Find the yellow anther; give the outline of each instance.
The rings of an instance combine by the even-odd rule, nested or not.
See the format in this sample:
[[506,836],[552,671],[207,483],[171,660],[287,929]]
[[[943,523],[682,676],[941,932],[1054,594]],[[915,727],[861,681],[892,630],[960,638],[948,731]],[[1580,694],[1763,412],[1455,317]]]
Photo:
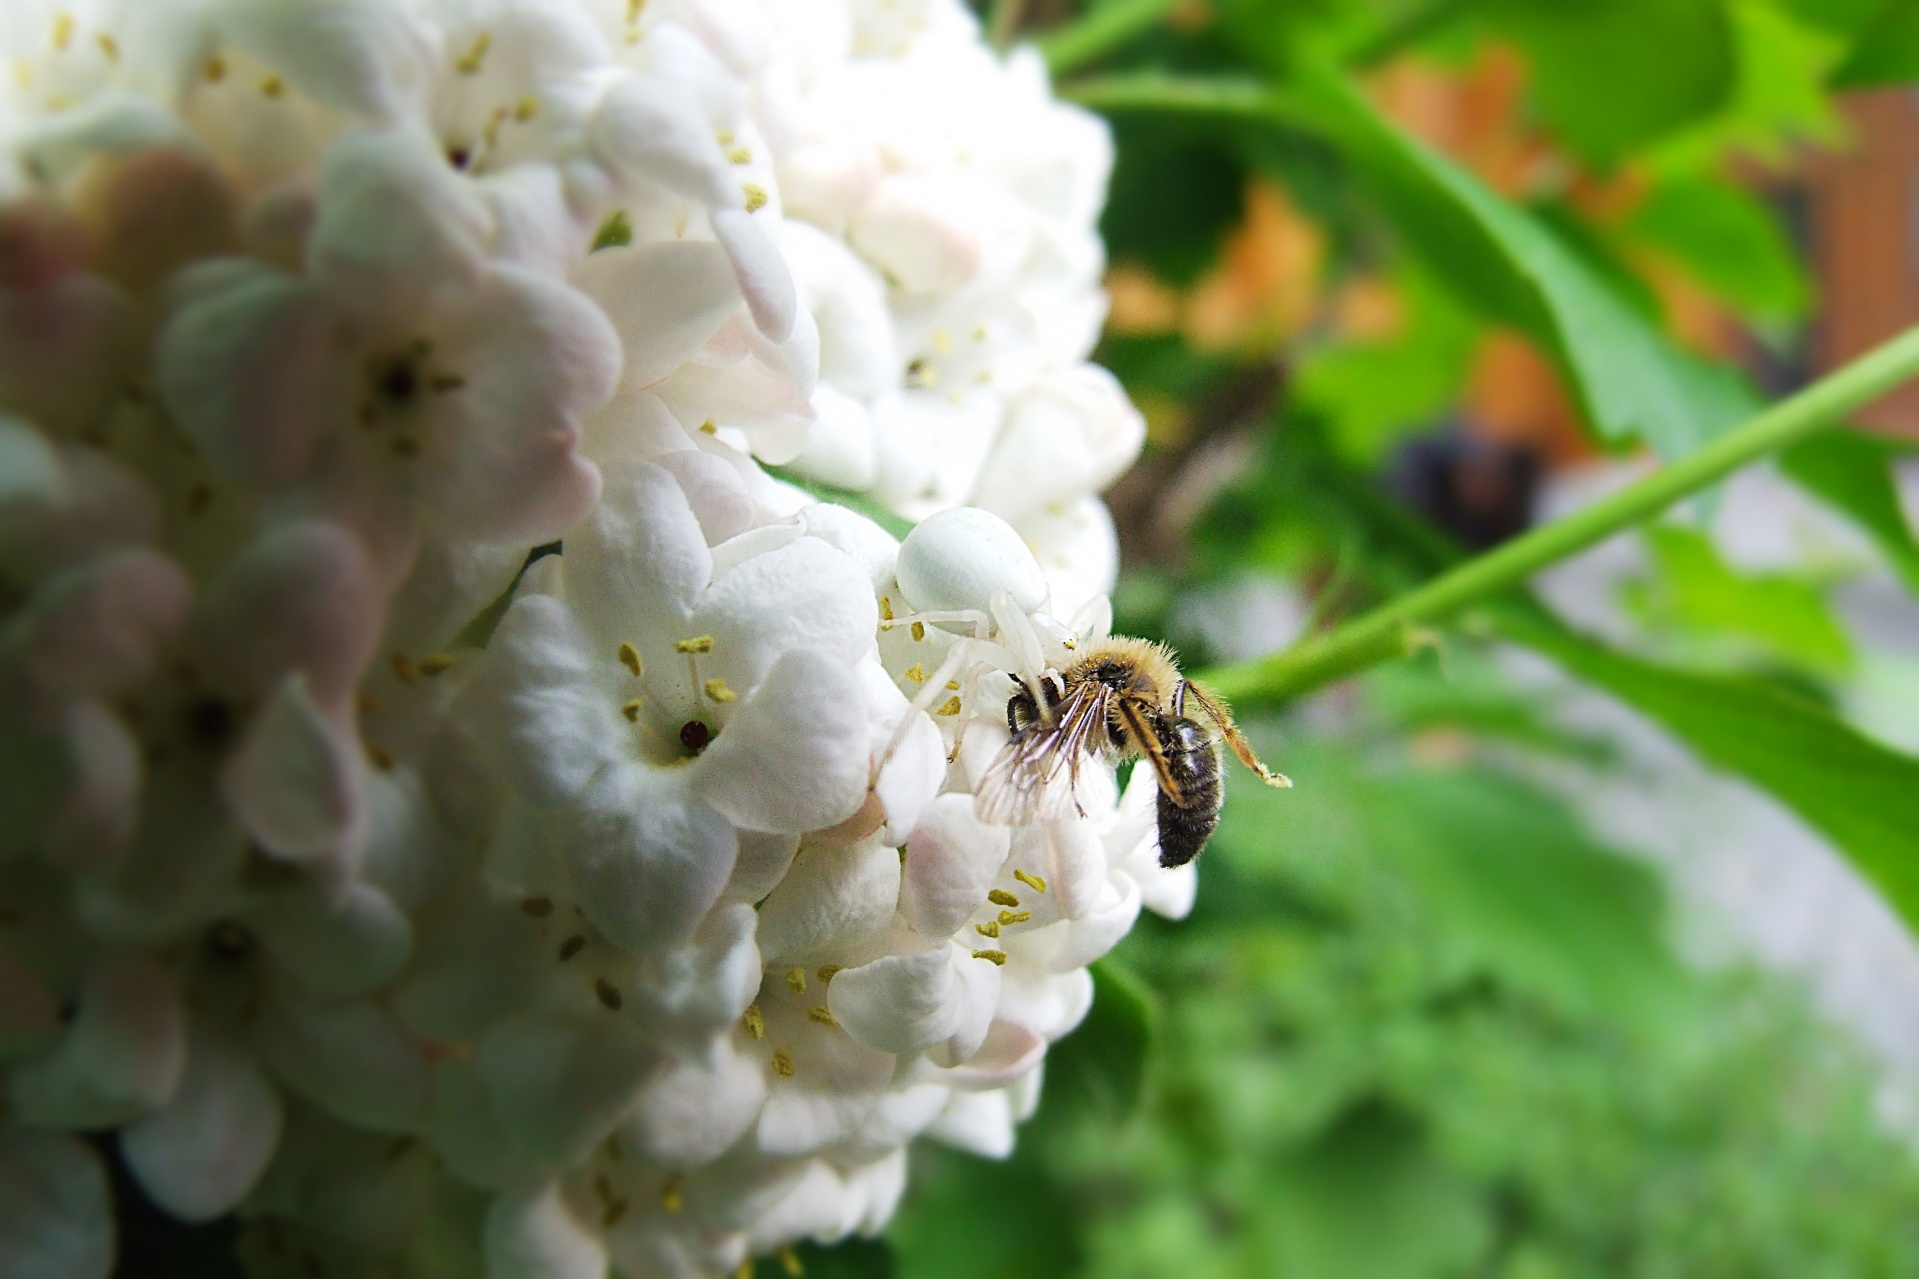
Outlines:
[[756,1002],[749,1006],[741,1016],[741,1026],[743,1030],[751,1039],[758,1040],[763,1038],[765,1033],[765,1026],[763,1016]]
[[988,332],[985,326],[978,326],[972,332],[971,336],[973,341],[978,342],[982,342],[986,340]]
[[644,6],[645,0],[628,0],[626,22],[629,26],[637,23]]
[[1064,647],[1069,651],[1077,649],[1077,636],[1069,636],[1062,641]]
[[216,54],[210,57],[202,69],[202,78],[208,83],[218,83],[224,79],[226,72],[226,63],[220,55]]
[[617,654],[618,659],[629,671],[636,678],[642,676],[644,669],[643,663],[635,646],[629,642],[623,642],[618,646]]
[[700,425],[699,429],[704,433],[711,435],[716,435],[718,428],[716,422],[711,419],[705,419]]
[[428,676],[438,676],[451,668],[455,660],[451,654],[443,653],[434,653],[426,656],[421,660],[419,667],[422,673]]
[[990,938],[999,938],[1001,925],[996,921],[989,921],[974,925],[980,935]]
[[935,714],[948,717],[958,715],[961,709],[961,701],[956,695],[935,710]]
[[259,87],[262,94],[271,99],[278,99],[284,95],[285,87],[283,80],[278,75],[268,75],[262,79]]
[[816,977],[823,984],[830,983],[833,977],[843,970],[843,966],[830,964],[820,966],[816,971]]
[[777,1255],[784,1272],[793,1279],[798,1279],[804,1272],[804,1268],[797,1254],[790,1248],[782,1248]]
[[714,646],[714,638],[710,635],[702,635],[675,642],[675,648],[677,652],[685,654],[702,654],[711,652]]
[[1047,890],[1047,885],[1044,879],[1023,870],[1015,870],[1013,874],[1015,879],[1025,884],[1035,891],[1044,894]]
[[768,201],[768,196],[765,190],[757,184],[747,183],[742,185],[741,189],[745,197],[745,203],[746,211],[750,213],[755,212],[766,205]]
[[1020,904],[1020,899],[1011,893],[998,889],[989,891],[988,901],[997,905],[1017,908]]
[[905,678],[916,684],[923,683],[927,677],[923,664],[915,663],[904,672]]
[[992,373],[990,369],[983,369],[978,371],[974,374],[973,381],[979,385],[985,385],[992,381]]
[[595,984],[595,993],[600,1003],[610,1011],[618,1011],[622,1006],[623,1000],[620,992],[611,982],[604,978],[597,978]]
[[806,974],[803,968],[793,967],[786,972],[785,977],[786,984],[792,989],[795,994],[804,994],[808,986]]
[[943,353],[949,351],[952,345],[950,337],[945,330],[935,330],[931,336],[931,342],[935,350]]
[[919,369],[917,381],[920,386],[929,389],[938,388],[941,374],[937,368],[930,366],[923,366]]
[[745,165],[751,163],[752,155],[748,148],[740,147],[727,152],[726,157],[729,162],[735,165]]
[[103,55],[110,61],[117,62],[119,57],[119,49],[116,40],[109,34],[105,32],[96,33],[95,40]]
[[622,713],[629,722],[636,723],[642,707],[642,701],[636,698],[625,703],[621,708]]
[[914,641],[923,641],[926,633],[925,626],[923,622],[916,621],[911,624],[911,634]]
[[1007,956],[1004,951],[988,949],[990,950],[976,950],[971,953],[974,958],[986,960],[998,966],[1003,966],[1007,961]]
[[839,1024],[827,1006],[819,1005],[808,1008],[808,1017],[817,1023],[831,1027],[838,1028]]
[[480,73],[491,44],[491,32],[481,31],[468,52],[457,60],[456,67],[461,75],[474,75]]
[[677,1174],[667,1177],[662,1187],[661,1200],[662,1209],[669,1214],[675,1214],[681,1211],[684,1205],[681,1189],[681,1177]]
[[62,11],[53,18],[52,43],[56,50],[65,51],[70,45],[76,24],[72,15]]
[[946,685],[947,690],[957,691],[960,687],[958,680],[949,680]]
[[879,602],[881,616],[883,621],[890,622],[894,620],[894,614],[889,597],[881,596]]
[[404,654],[395,652],[391,657],[389,664],[393,674],[404,683],[409,685],[416,684],[418,677],[418,669],[414,662]]
[[735,135],[730,131],[724,130],[720,130],[715,132],[715,139],[721,147],[727,147],[731,145],[735,139]]
[[736,695],[721,678],[714,678],[704,681],[703,688],[708,698],[717,703],[728,703],[737,699]]
[[513,111],[514,120],[523,123],[531,120],[538,114],[540,107],[539,100],[534,95],[524,94],[516,101]]
[[792,1078],[795,1073],[795,1064],[785,1048],[775,1049],[771,1059],[771,1064],[776,1074],[784,1078]]
[[998,923],[1003,926],[1011,926],[1029,921],[1032,917],[1032,912],[1028,910],[1015,912],[1003,910],[998,917]]

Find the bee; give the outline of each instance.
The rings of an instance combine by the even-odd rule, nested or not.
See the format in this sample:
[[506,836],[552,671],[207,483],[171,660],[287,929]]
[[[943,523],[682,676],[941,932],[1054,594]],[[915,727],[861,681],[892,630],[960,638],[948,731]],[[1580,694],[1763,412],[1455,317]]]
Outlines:
[[[1271,786],[1292,785],[1259,761],[1224,703],[1180,673],[1172,653],[1162,645],[1131,637],[1113,636],[1090,641],[1066,669],[1045,671],[1032,687],[1021,683],[1005,706],[1010,739],[988,766],[977,789],[976,808],[982,821],[1018,825],[1072,794],[1082,761],[1090,754],[1142,759],[1153,771],[1158,784],[1157,817],[1161,865],[1172,869],[1196,858],[1219,823],[1223,798],[1221,737],[1245,766]],[[1186,714],[1188,701],[1219,735]],[[1062,789],[1051,784],[1064,773],[1068,785]]]

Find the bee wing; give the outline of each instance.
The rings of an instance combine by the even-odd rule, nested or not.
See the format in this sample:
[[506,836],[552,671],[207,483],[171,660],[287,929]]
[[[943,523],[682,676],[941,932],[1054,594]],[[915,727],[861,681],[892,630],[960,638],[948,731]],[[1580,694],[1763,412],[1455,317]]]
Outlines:
[[1060,708],[1053,725],[1034,725],[1014,736],[990,763],[975,790],[975,812],[982,822],[995,825],[1015,825],[1029,822],[1042,813],[1059,813],[1071,799],[1081,760],[1094,731],[1104,725],[1108,691],[1095,683],[1082,684]]

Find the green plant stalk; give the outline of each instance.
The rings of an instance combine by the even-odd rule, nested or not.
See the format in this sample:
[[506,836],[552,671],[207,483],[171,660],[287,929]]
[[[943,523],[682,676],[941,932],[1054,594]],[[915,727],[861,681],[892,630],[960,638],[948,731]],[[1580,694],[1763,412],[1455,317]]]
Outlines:
[[1114,0],[1089,14],[1042,36],[1035,42],[1055,77],[1080,67],[1119,47],[1156,24],[1177,5],[1178,0]]
[[1416,646],[1418,625],[1442,622],[1471,605],[1501,595],[1527,582],[1533,575],[1659,513],[1747,465],[1839,421],[1845,415],[1919,373],[1919,330],[1916,326],[1695,451],[1583,510],[1539,528],[1446,572],[1426,584],[1325,635],[1268,658],[1205,670],[1199,677],[1222,696],[1245,705],[1275,702],[1298,696],[1377,663],[1406,655]]

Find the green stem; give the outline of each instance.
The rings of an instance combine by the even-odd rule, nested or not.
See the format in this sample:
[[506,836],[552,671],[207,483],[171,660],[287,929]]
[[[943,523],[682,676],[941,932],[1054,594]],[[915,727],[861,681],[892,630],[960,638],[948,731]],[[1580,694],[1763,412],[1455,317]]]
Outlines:
[[1435,0],[1431,4],[1413,13],[1354,52],[1348,64],[1351,69],[1362,70],[1374,67],[1424,40],[1466,14],[1470,8],[1469,0]]
[[1411,651],[1419,624],[1441,622],[1476,602],[1497,597],[1523,584],[1536,573],[1654,515],[1745,466],[1833,423],[1919,372],[1919,327],[1909,330],[1687,456],[1665,466],[1632,485],[1559,521],[1545,525],[1443,574],[1424,585],[1327,634],[1270,657],[1202,672],[1200,677],[1223,696],[1245,703],[1278,701],[1302,695],[1333,680]]
[[1056,78],[1110,52],[1155,25],[1178,4],[1178,0],[1113,0],[1090,13],[1039,38],[1036,42],[1052,73]]
[[986,39],[994,49],[1003,52],[1011,46],[1025,15],[1025,0],[992,0],[986,26]]
[[1154,72],[1136,72],[1080,79],[1058,86],[1059,95],[1087,107],[1103,110],[1149,110],[1182,114],[1238,117],[1268,121],[1287,115],[1285,99],[1271,87],[1255,79],[1240,77],[1193,77]]

